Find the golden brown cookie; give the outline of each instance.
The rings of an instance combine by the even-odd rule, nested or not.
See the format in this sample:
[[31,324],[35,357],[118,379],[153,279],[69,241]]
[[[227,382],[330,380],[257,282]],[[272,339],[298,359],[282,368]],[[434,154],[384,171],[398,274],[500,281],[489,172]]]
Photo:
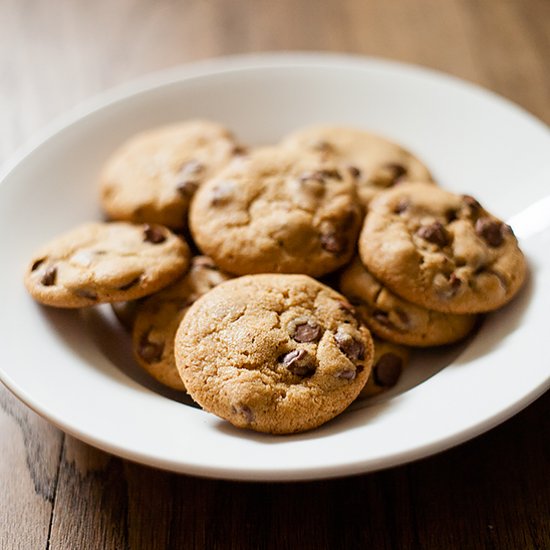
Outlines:
[[401,298],[387,288],[369,272],[357,256],[352,263],[340,275],[339,289],[355,307],[370,330],[381,338],[397,343],[418,347],[434,346],[448,344],[462,339],[468,335],[475,325],[476,315],[445,313],[427,309]]
[[409,301],[426,308],[449,313],[475,313],[496,309],[512,299],[521,286],[526,276],[526,262],[511,228],[487,211],[472,196],[455,194],[425,183],[407,183],[385,192],[372,201],[359,239],[359,251],[362,261],[371,273],[392,291]]
[[200,298],[191,306],[176,334],[176,363],[187,390],[202,407],[239,427],[277,434],[298,432],[318,427],[343,411],[358,396],[368,377],[373,357],[372,340],[368,329],[358,322],[349,303],[339,293],[307,276],[265,274],[241,277],[221,284]]
[[223,269],[234,274],[244,274],[268,272],[297,273],[320,276],[336,269],[348,261],[353,253],[361,219],[361,211],[358,205],[353,180],[348,172],[337,169],[334,164],[321,161],[316,157],[286,148],[266,147],[252,152],[241,162],[233,164],[202,186],[195,195],[190,211],[190,227],[195,241],[203,253],[209,255]]
[[25,285],[34,299],[46,305],[68,308],[84,307],[100,303],[133,300],[154,293],[172,282],[188,268],[190,256],[189,246],[165,227],[146,224],[139,225],[122,222],[84,224],[54,239],[34,255],[25,275]]
[[139,365],[161,383],[178,390],[186,390],[176,367],[174,355],[174,340],[177,329],[183,317],[190,306],[194,301],[220,283],[231,277],[220,271],[210,258],[203,256],[197,256],[192,259],[190,270],[186,274],[166,288],[142,301],[137,304],[132,336],[134,355]]
[[100,186],[101,204],[111,219],[138,222],[159,223],[175,229],[182,229],[186,224],[187,210],[192,196],[201,183],[212,176],[242,150],[229,130],[217,123],[203,120],[192,120],[153,129],[134,136],[113,153],[107,162],[100,176]]
[[372,397],[390,389],[396,385],[400,378],[404,368],[407,366],[410,358],[410,352],[407,347],[376,338],[374,340],[374,358],[372,370],[365,386],[359,396],[360,398],[367,397]]
[[342,166],[342,170],[349,170],[356,182],[358,196],[362,205],[367,207],[372,198],[381,191],[405,180],[418,180],[431,181],[432,177],[427,167],[411,153],[399,145],[375,134],[354,128],[325,125],[317,125],[300,129],[287,136],[282,142],[283,146],[315,153],[322,159],[336,162]]

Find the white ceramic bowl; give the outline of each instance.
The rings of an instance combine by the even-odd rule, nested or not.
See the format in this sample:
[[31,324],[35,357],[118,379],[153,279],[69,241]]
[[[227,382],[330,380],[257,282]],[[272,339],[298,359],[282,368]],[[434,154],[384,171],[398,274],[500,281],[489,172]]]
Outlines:
[[398,387],[390,394],[349,411],[319,429],[299,435],[276,437],[239,430],[207,413],[182,403],[175,393],[160,389],[132,364],[126,335],[118,329],[105,308],[79,312],[47,309],[34,304],[23,288],[22,273],[33,251],[51,237],[82,222],[100,218],[95,180],[103,161],[121,141],[140,130],[189,117],[206,117],[226,123],[247,143],[260,144],[273,142],[289,131],[306,124],[325,122],[362,127],[396,140],[424,159],[444,188],[473,194],[504,219],[548,193],[550,137],[547,128],[527,113],[495,95],[461,81],[423,69],[378,60],[341,56],[284,54],[240,57],[205,62],[154,75],[100,96],[61,119],[17,157],[4,174],[0,190],[0,288],[2,349],[0,378],[22,401],[65,431],[93,445],[126,458],[178,472],[224,478],[266,480],[310,479],[366,472],[423,457],[474,437],[511,416],[544,392],[549,383],[549,356],[545,352],[549,297],[549,232],[538,232],[521,241],[531,266],[530,282],[513,303],[488,318],[479,333],[465,345],[442,352],[419,354]]

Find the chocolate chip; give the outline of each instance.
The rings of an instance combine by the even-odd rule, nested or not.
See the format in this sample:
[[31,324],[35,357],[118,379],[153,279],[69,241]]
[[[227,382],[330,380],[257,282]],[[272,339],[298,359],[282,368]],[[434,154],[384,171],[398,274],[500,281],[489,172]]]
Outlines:
[[482,208],[479,202],[473,197],[469,195],[463,195],[462,198],[463,202],[468,206],[474,210],[478,210]]
[[331,179],[342,180],[342,177],[339,171],[335,169],[325,169],[327,170],[308,171],[303,173],[300,177],[300,181],[314,180],[321,183],[325,183],[327,179]]
[[296,325],[295,331],[292,337],[296,341],[301,343],[310,342],[314,342],[318,340],[321,336],[321,328],[315,321],[309,320],[300,324]]
[[499,221],[491,219],[487,217],[483,217],[476,220],[475,229],[476,233],[485,240],[488,245],[492,247],[499,247],[503,242],[503,224]]
[[398,163],[386,163],[378,168],[373,178],[377,183],[387,186],[392,186],[399,182],[400,179],[407,173],[407,169],[402,165]]
[[448,223],[452,223],[451,222],[456,220],[457,218],[457,212],[456,210],[451,208],[452,209],[448,209],[445,213],[445,216]]
[[211,205],[215,206],[219,206],[228,202],[229,202],[234,190],[235,184],[229,180],[221,182],[213,189],[211,199]]
[[339,181],[343,180],[342,179],[342,175],[338,170],[334,169],[324,169],[326,170],[321,170],[320,173],[324,178],[335,179]]
[[316,369],[315,365],[305,360],[308,355],[306,351],[302,349],[296,349],[281,356],[279,360],[292,374],[303,377],[312,375]]
[[306,171],[301,174],[299,178],[300,182],[305,182],[311,180],[317,181],[317,182],[321,183],[325,183],[325,181],[320,171]]
[[359,215],[359,211],[354,208],[347,208],[339,226],[341,231],[346,231],[351,229],[355,227],[357,222],[357,219]]
[[159,227],[148,224],[146,224],[144,230],[144,242],[149,242],[153,244],[159,244],[165,241],[166,237],[163,230]]
[[177,185],[176,189],[182,196],[187,197],[191,197],[196,191],[199,186],[199,182],[195,180],[185,180]]
[[399,308],[395,308],[394,311],[397,316],[403,325],[407,326],[410,324],[410,320],[409,316],[406,312]]
[[354,179],[358,179],[361,175],[362,172],[361,171],[358,167],[351,165],[347,167],[350,174]]
[[139,341],[138,350],[138,354],[145,362],[150,363],[155,363],[161,360],[164,349],[164,343],[159,343],[153,342],[149,340],[149,336],[150,330],[143,334]]
[[337,332],[335,335],[335,339],[337,344],[339,348],[350,360],[355,361],[364,359],[365,348],[362,342],[354,338],[349,334],[345,332]]
[[331,233],[320,234],[320,239],[322,248],[329,252],[333,254],[338,255],[344,252],[347,248],[348,241],[346,237],[342,235],[335,233],[331,232]]
[[248,148],[244,146],[239,145],[235,145],[232,150],[232,154],[236,156],[243,156],[247,154],[248,152]]
[[357,370],[355,369],[348,368],[338,372],[335,375],[336,378],[351,380],[355,379],[357,374]]
[[393,212],[396,214],[400,214],[407,210],[410,206],[410,202],[409,201],[405,199],[401,199],[395,207],[394,206]]
[[377,309],[372,312],[372,317],[380,324],[389,328],[395,328],[393,324],[389,319],[389,315],[388,312],[378,309]]
[[127,290],[131,288],[139,283],[141,279],[141,275],[136,277],[127,283],[119,287],[118,286],[118,290]]
[[436,221],[429,225],[422,226],[417,230],[416,234],[421,238],[438,246],[443,247],[449,243],[449,236],[444,226],[440,222]]
[[449,282],[452,290],[455,295],[459,288],[462,284],[462,280],[453,272],[449,277]]
[[380,386],[385,387],[393,387],[397,382],[401,374],[403,366],[402,358],[395,354],[390,352],[388,352],[381,356],[373,367],[373,374],[375,382]]
[[355,309],[349,302],[339,301],[338,304],[339,309],[354,316],[356,315],[356,311]]
[[40,265],[42,265],[45,260],[45,258],[41,258],[33,262],[32,266],[31,267],[31,271],[35,271]]
[[94,300],[94,301],[98,299],[97,293],[91,290],[82,288],[83,289],[78,289],[74,290],[74,294],[80,297],[90,300]]
[[55,285],[56,281],[57,273],[57,268],[54,266],[49,266],[45,271],[41,279],[41,284],[45,286],[50,286]]
[[232,406],[232,412],[241,416],[243,416],[247,423],[252,423],[254,419],[254,414],[249,406],[244,404],[240,403]]
[[318,152],[327,154],[332,152],[334,151],[334,147],[328,142],[323,140],[320,140],[312,144],[312,148]]

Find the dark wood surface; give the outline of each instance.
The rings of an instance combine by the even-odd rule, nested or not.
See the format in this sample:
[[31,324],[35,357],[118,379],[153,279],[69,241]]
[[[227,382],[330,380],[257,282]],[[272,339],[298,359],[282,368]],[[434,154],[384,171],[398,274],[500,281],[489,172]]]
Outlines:
[[[0,387],[0,549],[101,549],[224,548],[521,549],[550,549],[550,394],[545,395],[511,420],[472,441],[434,457],[378,473],[328,481],[275,484],[205,480],[158,471],[113,457],[66,436],[20,403],[6,390]],[[39,0],[35,1],[3,0],[0,4],[0,161],[5,161],[15,149],[52,118],[99,91],[148,72],[192,60],[231,53],[272,50],[331,50],[375,55],[433,67],[483,85],[511,99],[545,121],[550,123],[550,2],[546,0],[155,0]]]

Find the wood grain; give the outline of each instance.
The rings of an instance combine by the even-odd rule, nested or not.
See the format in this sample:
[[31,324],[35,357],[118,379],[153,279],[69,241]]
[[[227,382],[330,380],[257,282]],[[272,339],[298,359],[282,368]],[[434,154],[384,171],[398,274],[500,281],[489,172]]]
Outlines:
[[[506,424],[456,449],[420,462],[369,475],[315,483],[253,484],[208,480],[166,473],[124,461],[66,437],[0,388],[0,549],[75,549],[250,548],[499,549],[550,548],[550,442],[550,395],[546,395]],[[26,140],[49,121],[95,93],[151,71],[210,56],[265,50],[331,50],[380,56],[428,66],[488,87],[550,123],[550,3],[546,0],[290,0],[126,0],[89,2],[84,0],[0,1],[0,161],[4,161]]]

